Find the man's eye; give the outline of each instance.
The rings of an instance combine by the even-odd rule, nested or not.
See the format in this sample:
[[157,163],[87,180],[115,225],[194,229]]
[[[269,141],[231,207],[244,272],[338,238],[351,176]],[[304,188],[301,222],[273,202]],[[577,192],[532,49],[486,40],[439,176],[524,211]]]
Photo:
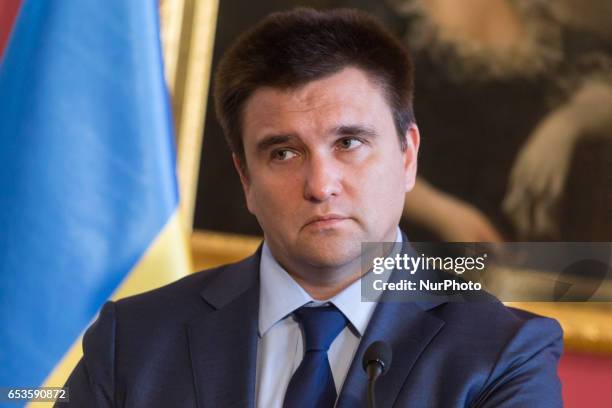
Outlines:
[[351,137],[348,137],[340,139],[338,143],[341,149],[348,150],[353,149],[361,145],[363,142],[359,139]]
[[288,160],[292,158],[297,156],[297,155],[294,151],[287,149],[279,149],[274,151],[273,151],[271,156],[273,160],[283,161]]

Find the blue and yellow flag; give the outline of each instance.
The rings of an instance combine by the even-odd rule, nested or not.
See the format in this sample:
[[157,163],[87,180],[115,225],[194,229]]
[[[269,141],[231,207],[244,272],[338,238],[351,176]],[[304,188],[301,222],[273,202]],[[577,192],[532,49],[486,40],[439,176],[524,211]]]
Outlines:
[[179,217],[173,128],[164,78],[159,36],[158,0],[92,0],[24,0],[0,68],[0,278],[0,386],[19,386],[62,385],[81,354],[80,337],[106,299],[143,291],[169,282],[191,271]]

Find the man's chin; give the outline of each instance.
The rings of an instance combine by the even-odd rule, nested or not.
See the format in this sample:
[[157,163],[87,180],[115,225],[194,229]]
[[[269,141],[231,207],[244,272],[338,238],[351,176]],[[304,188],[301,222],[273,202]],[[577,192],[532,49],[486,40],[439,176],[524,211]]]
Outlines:
[[347,237],[342,234],[335,236],[323,236],[313,239],[300,240],[297,250],[298,252],[297,257],[301,258],[310,265],[320,268],[334,268],[341,267],[359,258],[361,253],[361,241],[354,237]]

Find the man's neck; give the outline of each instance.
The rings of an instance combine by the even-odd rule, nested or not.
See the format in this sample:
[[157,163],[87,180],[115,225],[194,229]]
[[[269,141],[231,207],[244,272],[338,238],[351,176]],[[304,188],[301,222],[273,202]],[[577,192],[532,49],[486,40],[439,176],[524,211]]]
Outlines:
[[[324,267],[301,263],[296,263],[289,259],[285,259],[276,255],[272,251],[272,255],[281,267],[315,300],[328,300],[341,292],[355,282],[360,279],[365,271],[362,271],[362,257],[358,256],[346,264]],[[390,232],[383,242],[394,242],[402,239],[397,228]]]
[[315,272],[317,276],[321,276],[321,279],[313,279],[309,274],[308,279],[304,279],[300,274],[292,273],[288,270],[289,275],[315,300],[329,300],[355,282],[361,277],[361,273],[358,268],[355,272],[347,274],[349,275],[338,277],[338,274],[331,275],[319,270]]

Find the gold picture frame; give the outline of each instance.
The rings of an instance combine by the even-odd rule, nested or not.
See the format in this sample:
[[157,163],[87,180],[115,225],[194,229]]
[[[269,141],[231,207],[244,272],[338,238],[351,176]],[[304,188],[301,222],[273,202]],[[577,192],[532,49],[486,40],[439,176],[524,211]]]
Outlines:
[[[177,138],[177,161],[181,199],[181,212],[190,236],[192,255],[195,271],[238,260],[252,254],[261,241],[261,237],[257,237],[198,230],[191,230],[195,202],[205,115],[211,70],[211,66],[218,7],[218,0],[162,0],[160,5],[162,25],[161,29],[167,78],[172,99]],[[612,303],[571,303],[522,302],[507,304],[557,319],[564,330],[566,349],[578,352],[612,354]]]

